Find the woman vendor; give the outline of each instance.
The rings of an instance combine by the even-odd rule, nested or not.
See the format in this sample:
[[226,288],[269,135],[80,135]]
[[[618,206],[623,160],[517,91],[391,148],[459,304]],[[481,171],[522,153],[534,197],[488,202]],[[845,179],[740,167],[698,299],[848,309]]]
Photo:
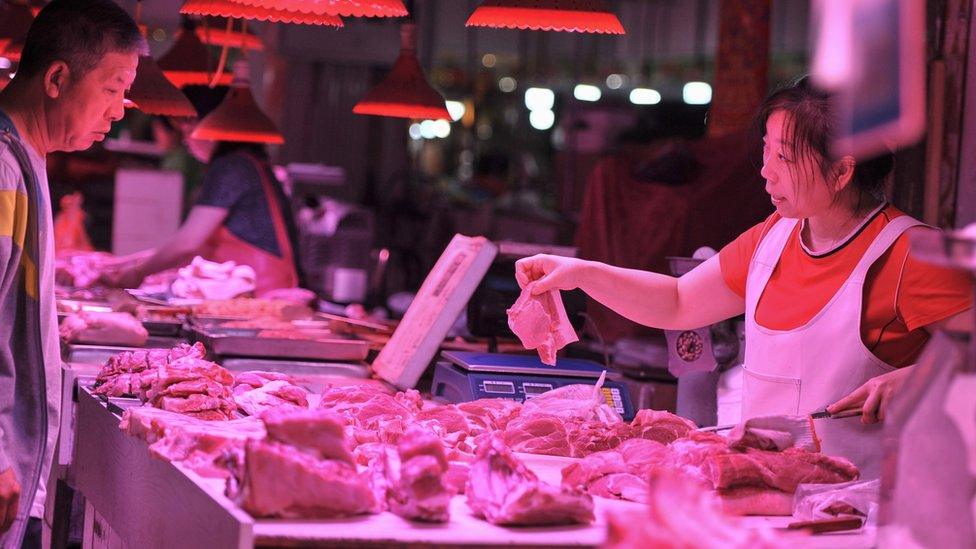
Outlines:
[[974,291],[968,275],[920,262],[910,255],[909,237],[913,232],[932,230],[884,201],[882,185],[893,165],[891,154],[860,163],[850,156],[832,157],[829,148],[836,123],[833,98],[815,89],[803,78],[772,94],[762,105],[756,122],[764,135],[762,177],[776,211],[691,272],[679,278],[571,258],[540,255],[518,261],[516,275],[522,287],[534,282],[533,294],[555,289],[580,288],[593,298],[635,322],[659,328],[684,330],[702,326],[745,313],[746,341],[743,382],[743,419],[764,415],[860,412],[860,417],[818,420],[816,427],[825,454],[845,456],[859,466],[865,479],[878,476],[881,452],[880,427],[894,392],[908,375],[933,330],[943,326],[967,328]]

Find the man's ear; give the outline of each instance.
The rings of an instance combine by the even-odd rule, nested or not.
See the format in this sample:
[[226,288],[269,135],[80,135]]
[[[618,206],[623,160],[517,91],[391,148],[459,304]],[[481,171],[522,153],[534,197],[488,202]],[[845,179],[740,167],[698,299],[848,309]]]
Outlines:
[[51,98],[58,98],[65,90],[70,80],[71,76],[70,70],[66,62],[59,60],[52,63],[45,72],[44,77],[44,89],[47,96]]

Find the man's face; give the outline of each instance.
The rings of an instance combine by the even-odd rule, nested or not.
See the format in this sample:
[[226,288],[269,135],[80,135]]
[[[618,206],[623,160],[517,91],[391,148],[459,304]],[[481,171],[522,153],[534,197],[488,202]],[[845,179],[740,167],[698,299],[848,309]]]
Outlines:
[[102,141],[110,130],[113,122],[121,119],[124,113],[123,98],[135,78],[138,62],[138,54],[111,52],[106,54],[94,68],[84,73],[70,72],[65,84],[52,99],[51,116],[49,120],[49,139],[54,150],[73,151],[88,149],[95,141]]

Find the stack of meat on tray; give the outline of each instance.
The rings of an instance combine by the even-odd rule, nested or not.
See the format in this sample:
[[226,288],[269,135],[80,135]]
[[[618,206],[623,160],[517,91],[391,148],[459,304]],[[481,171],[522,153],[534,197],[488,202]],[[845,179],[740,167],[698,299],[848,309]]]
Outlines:
[[[154,453],[205,475],[228,478],[228,493],[254,516],[319,518],[391,511],[412,520],[439,522],[449,520],[451,496],[463,493],[474,514],[499,525],[585,524],[593,521],[593,496],[649,503],[654,497],[647,480],[664,471],[678,475],[720,503],[726,511],[741,514],[789,514],[792,494],[800,483],[840,483],[856,479],[859,471],[846,460],[820,454],[816,443],[768,435],[768,428],[729,438],[696,430],[693,423],[666,412],[642,410],[628,423],[606,404],[598,387],[575,385],[552,390],[523,404],[511,400],[486,399],[455,405],[426,405],[416,391],[391,393],[375,382],[325,388],[315,409],[309,409],[306,391],[284,375],[267,372],[246,372],[235,377],[204,358],[202,346],[184,346],[164,352],[126,353],[110,361],[100,375],[96,393],[137,395],[160,410],[138,408],[127,411],[122,427],[152,444]],[[517,451],[579,459],[563,469],[561,486],[545,485],[520,462]],[[236,407],[250,418],[218,422],[210,419],[228,420]]]
[[133,396],[148,402],[154,407],[207,420],[225,420],[234,418],[237,408],[231,389],[234,379],[229,371],[204,358],[206,352],[201,343],[191,345],[183,344],[170,350],[154,349],[121,353],[111,358],[97,376],[93,393],[116,397]]

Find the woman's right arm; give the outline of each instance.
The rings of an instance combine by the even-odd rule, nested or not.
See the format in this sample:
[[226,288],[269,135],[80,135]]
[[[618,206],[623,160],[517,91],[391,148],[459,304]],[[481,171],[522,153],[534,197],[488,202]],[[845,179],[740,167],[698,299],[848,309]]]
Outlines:
[[550,255],[538,255],[520,260],[516,263],[516,278],[522,288],[534,281],[533,293],[538,294],[553,289],[568,290],[579,288],[597,301],[634,322],[661,329],[692,329],[742,314],[744,310],[744,300],[728,288],[722,276],[717,254],[680,278],[640,270],[620,268],[597,262]]

